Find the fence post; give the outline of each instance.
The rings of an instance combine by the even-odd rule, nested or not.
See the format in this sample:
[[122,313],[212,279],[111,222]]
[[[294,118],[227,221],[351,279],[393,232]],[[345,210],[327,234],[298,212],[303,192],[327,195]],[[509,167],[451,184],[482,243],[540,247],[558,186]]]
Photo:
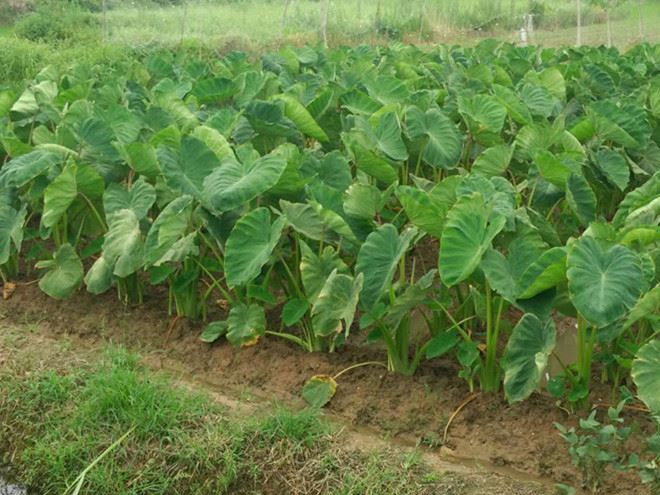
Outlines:
[[321,8],[320,17],[320,26],[321,36],[323,43],[326,48],[328,47],[327,30],[328,19],[329,13],[329,6],[330,0],[323,0],[320,4],[320,10]]
[[638,0],[638,21],[639,33],[640,41],[644,41],[645,36],[644,35],[644,26],[642,10],[643,0]]
[[188,4],[187,0],[184,0],[183,5],[183,13],[182,17],[181,28],[180,43],[183,43],[185,32],[187,17]]
[[285,0],[285,4],[281,22],[281,37],[283,37],[286,29],[287,22],[288,16],[288,12],[291,2],[291,0]]
[[104,43],[107,42],[107,23],[106,4],[106,0],[102,0],[102,40]]
[[582,43],[582,29],[581,6],[581,0],[576,0],[577,18],[577,34],[576,45],[581,47]]

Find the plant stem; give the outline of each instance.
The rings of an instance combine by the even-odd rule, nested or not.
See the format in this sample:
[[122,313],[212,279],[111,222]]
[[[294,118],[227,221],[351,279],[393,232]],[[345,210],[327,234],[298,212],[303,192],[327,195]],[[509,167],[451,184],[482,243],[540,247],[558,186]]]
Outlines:
[[489,392],[495,392],[499,387],[499,374],[497,368],[497,342],[499,330],[499,322],[503,305],[503,303],[501,299],[497,314],[497,321],[493,321],[493,298],[491,286],[486,282],[485,286],[486,300],[486,323],[487,327],[486,344],[486,360],[482,377],[482,390]]
[[360,367],[371,365],[376,365],[381,366],[387,368],[387,367],[383,362],[373,361],[367,361],[369,362],[364,362],[355,364],[348,367],[342,370],[336,374],[332,377],[335,380],[339,378],[342,375],[347,372]]

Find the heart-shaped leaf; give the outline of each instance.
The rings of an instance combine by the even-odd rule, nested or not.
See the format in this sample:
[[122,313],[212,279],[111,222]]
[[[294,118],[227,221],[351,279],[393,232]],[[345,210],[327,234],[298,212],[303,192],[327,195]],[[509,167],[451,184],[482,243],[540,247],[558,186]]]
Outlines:
[[225,264],[225,272],[227,284],[231,287],[241,286],[246,284],[258,276],[263,266],[269,259],[273,250],[279,241],[286,219],[281,217],[271,224],[271,216],[268,209],[262,207],[249,212],[236,223],[226,243]]
[[175,199],[163,209],[152,225],[147,235],[145,242],[145,263],[148,265],[153,265],[157,266],[163,262],[162,258],[166,256],[168,251],[172,248],[177,241],[183,237],[189,225],[192,208],[192,197],[188,195],[184,195]]
[[221,167],[208,176],[204,182],[204,198],[213,209],[219,212],[225,212],[239,207],[267,191],[277,184],[287,165],[287,161],[282,156],[271,154],[248,163],[243,164],[235,160],[225,160]]
[[390,283],[398,265],[399,261],[408,249],[412,240],[417,234],[416,229],[410,229],[400,236],[395,226],[391,224],[385,224],[368,236],[359,251],[355,268],[355,272],[364,274],[364,285],[361,295],[361,301],[365,308],[370,308],[377,302]]
[[206,343],[211,343],[215,341],[227,333],[228,327],[227,321],[215,321],[208,324],[204,329],[200,336],[200,340]]
[[130,209],[123,209],[114,213],[109,219],[109,228],[104,240],[103,247],[103,255],[106,260],[113,268],[114,275],[121,277],[126,277],[140,268],[143,262],[143,248],[139,220],[135,212]]
[[537,387],[548,362],[549,356],[555,346],[556,329],[554,323],[550,318],[543,323],[537,316],[530,314],[525,314],[514,328],[503,357],[503,367],[505,372],[504,383],[504,390],[509,402],[513,403],[527,398]]
[[55,252],[52,260],[39,261],[36,266],[41,269],[47,269],[46,273],[42,276],[39,282],[39,286],[43,292],[56,299],[65,299],[75,291],[82,281],[84,272],[82,263],[74,249],[70,244],[64,244]]
[[204,199],[202,193],[205,178],[220,166],[220,161],[213,151],[201,140],[191,137],[186,137],[181,142],[180,150],[178,152],[170,147],[160,146],[157,151],[158,159],[169,187],[182,193],[191,195],[200,200]]
[[441,111],[437,109],[430,109],[425,112],[415,106],[410,106],[406,114],[406,123],[409,137],[414,140],[424,139],[422,159],[431,166],[448,170],[456,167],[461,155],[463,144],[463,137],[453,122]]
[[320,408],[326,405],[334,397],[337,388],[337,384],[333,377],[326,375],[314,375],[305,384],[302,391],[302,395],[304,399],[311,407]]
[[141,176],[131,187],[130,190],[126,190],[120,185],[116,183],[110,184],[103,195],[104,210],[107,218],[121,209],[129,209],[135,212],[138,219],[142,219],[146,217],[150,209],[156,200],[156,189]]
[[632,365],[632,376],[637,388],[637,392],[640,399],[648,406],[652,413],[660,420],[660,339],[655,339],[642,346],[638,351]]
[[239,347],[246,347],[254,345],[258,342],[259,338],[264,335],[266,328],[266,319],[263,307],[259,304],[248,304],[239,303],[231,307],[227,320],[227,338],[232,345]]
[[20,251],[23,239],[24,226],[27,214],[27,206],[25,205],[18,211],[11,206],[6,204],[0,203],[0,266],[7,262],[11,254],[11,247],[13,242],[16,251]]
[[623,317],[629,308],[635,304],[643,289],[644,281],[639,258],[634,252],[620,245],[616,245],[606,248],[593,237],[584,236],[572,244],[569,251],[567,275],[571,300],[579,312],[590,322],[600,328],[604,327]]
[[496,215],[489,221],[491,215],[482,195],[478,192],[460,198],[448,213],[442,236],[438,266],[441,279],[446,286],[453,286],[469,277],[479,265],[483,256],[490,246],[493,239],[503,228],[506,222],[506,218],[500,215]]
[[354,278],[348,275],[341,274],[335,269],[328,277],[325,283],[320,291],[312,309],[312,320],[314,331],[317,335],[324,337],[339,334],[343,330],[348,332],[353,320],[363,282],[363,275],[359,274]]
[[77,168],[75,164],[69,164],[62,171],[46,188],[44,192],[44,207],[41,219],[41,224],[46,228],[50,228],[57,224],[77,196],[77,186],[76,182]]

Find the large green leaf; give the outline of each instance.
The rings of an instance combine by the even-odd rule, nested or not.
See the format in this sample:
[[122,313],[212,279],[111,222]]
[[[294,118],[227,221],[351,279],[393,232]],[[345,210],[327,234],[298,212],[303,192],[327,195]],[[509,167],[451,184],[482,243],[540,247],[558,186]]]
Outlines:
[[11,254],[11,247],[13,243],[17,251],[20,251],[23,238],[24,226],[27,214],[27,206],[25,205],[18,211],[11,206],[0,202],[0,266],[7,262]]
[[499,176],[503,174],[508,167],[512,157],[513,151],[512,147],[508,145],[497,145],[483,151],[476,159],[472,166],[472,172],[481,175],[488,177]]
[[69,164],[62,171],[46,188],[44,192],[44,206],[41,221],[42,225],[46,228],[50,228],[57,224],[77,196],[77,187],[76,180],[77,168],[75,164]]
[[423,231],[439,238],[441,237],[446,215],[451,205],[442,204],[426,192],[415,187],[409,186],[399,186],[396,190],[396,194],[403,207],[405,212],[411,223]]
[[642,185],[627,194],[621,202],[612,222],[614,227],[618,229],[627,223],[629,217],[634,216],[635,212],[641,208],[645,208],[656,199],[660,197],[660,171],[658,171]]
[[650,138],[651,130],[644,108],[637,104],[627,104],[617,105],[613,100],[601,100],[587,108],[587,114],[596,132],[600,138],[631,149],[638,149],[644,147]]
[[365,308],[371,308],[379,299],[390,283],[398,265],[399,261],[408,249],[412,240],[417,234],[416,229],[409,229],[400,236],[394,224],[385,224],[368,236],[362,246],[358,254],[355,269],[356,273],[362,273],[364,277],[364,284],[361,295],[361,301]]
[[326,375],[313,375],[305,384],[302,391],[302,395],[305,401],[313,408],[320,408],[329,403],[336,393],[337,384],[333,377]]
[[340,273],[346,273],[348,269],[335,250],[330,246],[325,247],[319,256],[304,242],[300,242],[301,255],[300,270],[304,289],[308,301],[313,304],[317,298],[326,281],[332,272],[336,270]]
[[198,126],[191,134],[191,136],[196,138],[203,142],[210,149],[211,149],[218,159],[222,161],[223,160],[236,157],[230,145],[224,136],[214,128],[206,126]]
[[543,323],[537,316],[530,314],[525,314],[514,328],[503,356],[503,367],[505,372],[504,383],[504,391],[510,403],[526,399],[537,387],[548,363],[548,359],[555,346],[556,329],[554,323],[550,318]]
[[632,365],[632,376],[637,388],[637,393],[640,399],[648,406],[652,413],[660,420],[660,339],[655,339],[641,347],[637,353]]
[[280,239],[281,233],[286,221],[285,217],[280,217],[271,224],[271,216],[268,209],[262,207],[249,212],[236,223],[226,243],[225,264],[225,273],[227,284],[231,287],[241,286],[246,284],[258,276],[264,264],[266,264]]
[[156,152],[152,144],[136,141],[118,148],[124,159],[134,171],[151,179],[156,178],[161,172]]
[[134,272],[142,266],[143,260],[143,249],[139,218],[133,210],[129,209],[122,209],[112,214],[108,221],[108,231],[105,237],[103,245],[103,255],[106,260],[113,268],[114,275],[121,277],[126,277]]
[[158,148],[157,154],[164,175],[169,186],[176,191],[193,196],[201,200],[204,179],[220,166],[220,161],[212,150],[200,140],[192,137],[187,137],[182,140],[179,152],[171,148],[162,146]]
[[39,286],[43,292],[56,299],[65,299],[75,291],[82,281],[84,272],[82,263],[74,249],[70,244],[64,244],[55,252],[52,260],[46,260],[38,262],[36,267],[40,269],[47,269],[46,273],[42,276],[39,282]]
[[406,114],[406,124],[410,138],[415,140],[424,138],[423,149],[423,158],[425,162],[434,167],[446,169],[451,169],[456,166],[462,153],[463,137],[454,124],[444,113],[437,109],[431,109],[424,112],[416,106],[410,106]]
[[507,113],[506,108],[493,96],[481,94],[469,97],[461,96],[458,99],[458,109],[465,119],[472,136],[478,141],[488,145],[498,141]]
[[623,317],[629,308],[635,304],[643,289],[644,283],[642,270],[638,256],[630,250],[620,245],[616,245],[606,248],[593,237],[584,236],[572,244],[569,251],[567,275],[571,300],[579,312],[590,322],[600,328],[604,327]]
[[363,282],[363,275],[359,274],[354,278],[348,275],[341,274],[335,269],[328,277],[319,294],[312,308],[312,320],[314,331],[318,336],[329,336],[339,334],[343,330],[347,333],[353,320]]
[[103,293],[112,287],[113,273],[113,266],[108,262],[104,256],[100,256],[94,263],[85,276],[84,281],[88,291],[89,292],[96,295]]
[[156,199],[156,189],[141,176],[131,187],[130,190],[126,190],[119,183],[113,183],[108,186],[103,195],[104,210],[107,218],[121,209],[129,209],[133,211],[139,219],[145,218]]
[[469,277],[478,266],[484,254],[490,246],[493,239],[503,228],[506,222],[506,217],[497,215],[490,219],[491,213],[485,203],[483,196],[479,193],[474,193],[460,198],[448,213],[442,236],[438,266],[441,279],[446,286],[453,286]]
[[587,180],[581,175],[571,173],[566,182],[566,198],[569,205],[583,225],[587,225],[596,219],[597,199]]
[[211,207],[218,212],[225,212],[239,207],[275,186],[286,168],[287,162],[283,157],[275,154],[270,154],[249,163],[244,164],[232,159],[225,160],[221,167],[208,176],[204,182],[204,197]]
[[41,150],[36,150],[20,156],[11,160],[0,168],[0,186],[11,187],[21,187],[40,175],[50,170],[62,160],[58,154],[52,152]]
[[183,195],[175,199],[164,208],[152,225],[147,235],[145,242],[145,264],[157,266],[162,263],[163,258],[168,258],[167,254],[185,234],[190,222],[193,198],[188,195]]
[[248,304],[239,303],[231,307],[227,320],[227,338],[232,345],[236,346],[245,347],[253,345],[257,343],[260,337],[264,335],[266,328],[266,319],[264,310],[262,306],[258,304]]
[[304,106],[293,96],[286,94],[278,95],[278,99],[284,101],[284,113],[298,128],[302,132],[318,141],[325,142],[329,139],[327,135]]
[[392,112],[388,112],[381,116],[379,121],[373,132],[376,138],[378,148],[389,157],[394,160],[401,161],[408,159],[408,153],[402,138],[399,120],[396,114]]
[[660,284],[658,284],[640,298],[630,312],[624,324],[624,328],[628,328],[633,325],[641,319],[660,314]]
[[527,268],[520,277],[517,283],[517,298],[522,299],[528,299],[533,297],[550,288],[555,287],[564,281],[566,277],[566,249],[562,247],[554,247],[544,252],[532,263]]
[[615,185],[621,191],[625,190],[630,180],[630,170],[628,165],[624,156],[617,152],[612,150],[605,149],[598,152],[595,156],[595,163],[599,169],[611,184]]

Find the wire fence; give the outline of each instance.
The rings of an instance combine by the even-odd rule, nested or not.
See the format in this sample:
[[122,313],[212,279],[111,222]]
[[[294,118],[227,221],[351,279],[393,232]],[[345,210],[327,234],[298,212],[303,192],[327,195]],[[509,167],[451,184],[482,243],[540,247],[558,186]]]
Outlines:
[[338,44],[372,43],[393,40],[422,43],[456,43],[471,44],[484,38],[493,37],[522,44],[542,44],[550,46],[573,44],[612,45],[625,48],[639,41],[660,42],[660,0],[622,1],[616,9],[604,10],[584,0],[533,1],[521,0],[413,0],[263,0],[205,1],[185,0],[174,6],[157,6],[140,3],[129,4],[102,0],[101,22],[104,39],[133,44],[154,43],[176,43],[190,39],[233,44],[261,45],[287,42]]

